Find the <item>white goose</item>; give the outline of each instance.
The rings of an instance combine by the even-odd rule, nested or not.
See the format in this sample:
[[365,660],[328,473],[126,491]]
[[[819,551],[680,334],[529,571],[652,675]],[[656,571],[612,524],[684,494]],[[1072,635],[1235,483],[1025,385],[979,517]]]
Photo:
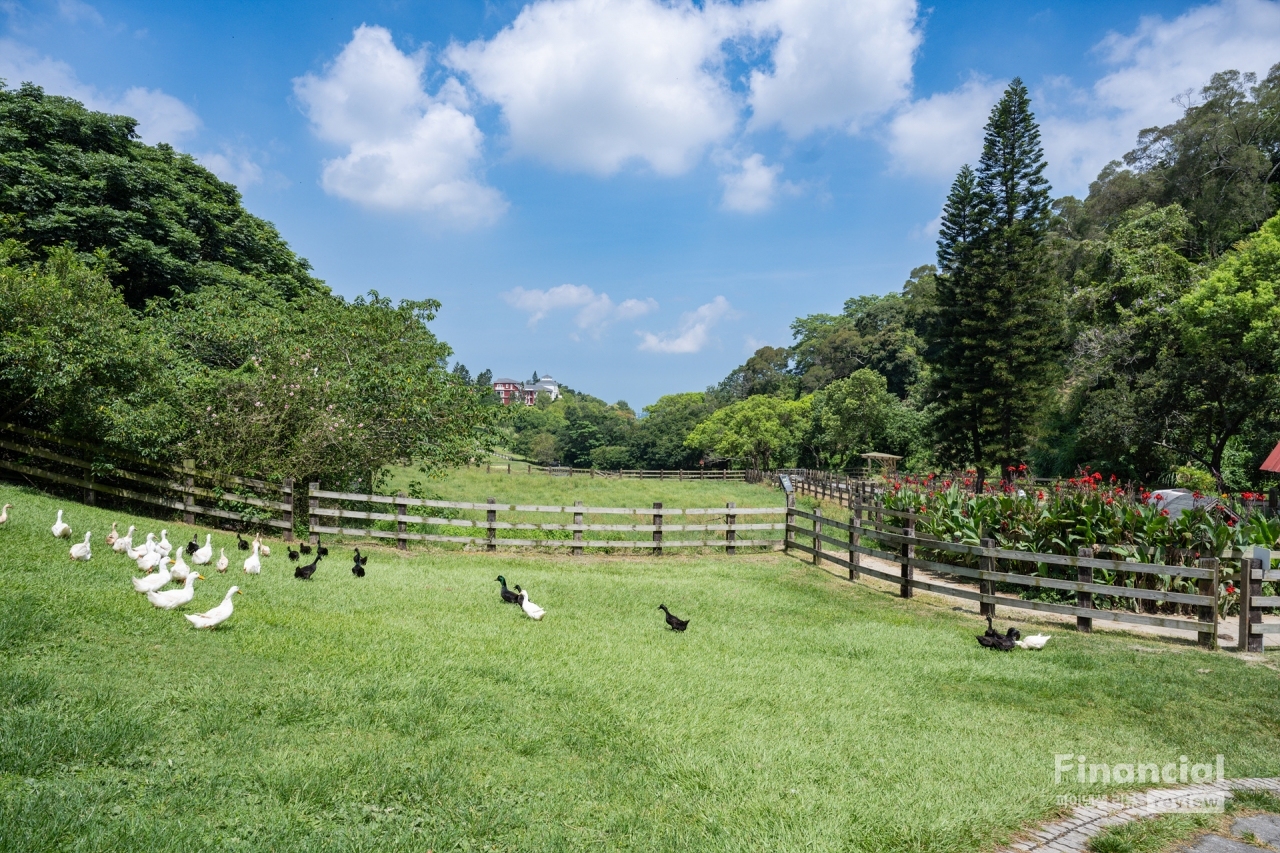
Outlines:
[[13,505],[6,503],[0,510],[0,525],[6,524],[8,520],[8,511]]
[[172,550],[172,546],[167,537],[167,530],[162,530],[160,539],[156,546],[157,550],[166,557],[168,557]]
[[211,534],[206,534],[206,541],[203,547],[196,550],[193,555],[193,563],[196,565],[206,565],[211,561],[213,552],[211,542]]
[[63,510],[57,510],[57,518],[51,529],[53,535],[57,538],[69,538],[71,531],[71,527],[63,521]]
[[259,542],[253,541],[253,552],[250,557],[246,558],[243,565],[245,574],[260,574],[261,570],[261,560],[259,554]]
[[112,522],[111,530],[105,538],[106,543],[109,547],[114,545],[114,543],[118,540],[119,536],[116,522]]
[[156,573],[142,578],[130,578],[136,592],[145,593],[156,591],[162,588],[171,581],[171,576],[166,565],[162,563]]
[[147,599],[157,608],[168,610],[174,609],[190,602],[194,596],[194,583],[196,579],[204,580],[203,576],[197,573],[189,573],[182,588],[174,590],[162,591],[147,591]]
[[130,559],[137,560],[154,550],[155,535],[151,533],[148,533],[143,543],[135,548],[132,547],[126,552]]
[[75,544],[70,548],[70,559],[77,561],[87,561],[91,559],[90,540],[91,532],[86,532],[83,542]]
[[176,556],[170,571],[173,580],[179,582],[185,582],[192,572],[190,568],[186,563],[184,559],[183,549],[179,548],[176,552]]
[[535,620],[541,620],[545,614],[545,610],[529,600],[527,591],[521,590],[519,594],[520,602],[522,608],[529,617]]
[[132,549],[132,537],[135,527],[130,525],[125,535],[116,539],[116,541],[111,546],[114,551],[118,553],[126,553]]
[[1014,642],[1018,647],[1027,650],[1039,650],[1044,648],[1051,635],[1036,634]]
[[233,586],[227,592],[221,604],[214,608],[202,614],[186,614],[185,617],[197,628],[214,628],[232,615],[233,611],[232,596],[241,592],[237,586]]
[[216,564],[216,568],[219,573],[226,573],[229,564],[229,561],[225,554],[225,548],[220,548],[219,550],[220,556]]
[[157,551],[150,550],[137,559],[136,564],[139,570],[146,572],[150,572],[158,566],[164,565],[165,557]]

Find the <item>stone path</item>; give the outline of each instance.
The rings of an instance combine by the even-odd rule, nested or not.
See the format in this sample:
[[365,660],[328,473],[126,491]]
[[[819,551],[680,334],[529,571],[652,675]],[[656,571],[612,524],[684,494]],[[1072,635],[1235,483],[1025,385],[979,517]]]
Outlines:
[[[1192,796],[1205,796],[1221,793],[1229,796],[1231,790],[1265,790],[1280,794],[1280,778],[1225,780],[1221,783],[1211,783],[1145,792],[1136,799],[1147,801],[1133,806],[1117,801],[1099,801],[1089,805],[1077,807],[1069,817],[1040,827],[1027,838],[1001,849],[1000,853],[1083,853],[1089,840],[1107,828],[1169,811],[1167,801]],[[1189,853],[1258,853],[1259,848],[1219,836],[1207,836],[1196,844],[1221,845],[1189,848]],[[1255,818],[1245,818],[1233,824],[1233,832],[1253,832],[1258,839],[1275,844],[1264,832],[1275,832],[1275,838],[1280,839],[1280,820],[1270,825]]]

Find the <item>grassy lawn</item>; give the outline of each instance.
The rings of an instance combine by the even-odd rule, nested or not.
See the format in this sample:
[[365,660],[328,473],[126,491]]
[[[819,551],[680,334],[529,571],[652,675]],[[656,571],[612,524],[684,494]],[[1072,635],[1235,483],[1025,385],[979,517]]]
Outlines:
[[[1023,826],[1052,815],[1057,794],[1098,791],[1053,783],[1054,753],[1075,752],[1098,762],[1205,760],[1223,752],[1228,776],[1280,775],[1280,677],[1268,666],[1170,644],[1157,654],[1136,651],[1133,638],[1061,631],[1042,653],[998,654],[976,645],[977,618],[894,598],[779,555],[582,558],[374,549],[363,581],[350,576],[348,550],[337,551],[310,582],[295,581],[281,547],[256,578],[240,574],[238,551],[226,577],[210,571],[186,613],[211,608],[233,582],[246,590],[224,630],[198,633],[179,614],[156,611],[128,585],[134,565],[106,548],[102,538],[118,515],[0,484],[0,501],[16,504],[0,540],[0,843],[5,850],[723,850],[970,851],[993,847]],[[93,529],[95,556],[89,564],[73,564],[48,529],[59,506],[77,534]],[[528,588],[549,614],[538,624],[497,599],[497,573]],[[555,480],[516,476],[498,498],[542,501]],[[676,498],[669,482],[627,483],[627,502]],[[693,621],[685,635],[665,630],[658,603]],[[723,499],[746,501],[752,487],[725,483]],[[192,529],[169,523],[170,539],[185,543]],[[215,533],[215,549],[235,539]]]

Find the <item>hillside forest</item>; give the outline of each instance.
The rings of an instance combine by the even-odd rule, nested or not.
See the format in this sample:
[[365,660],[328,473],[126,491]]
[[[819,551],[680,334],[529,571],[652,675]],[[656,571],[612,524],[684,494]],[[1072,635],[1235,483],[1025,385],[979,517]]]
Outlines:
[[1142,483],[1242,489],[1262,485],[1258,465],[1280,438],[1280,104],[1280,64],[1261,80],[1229,70],[1215,75],[1184,107],[1177,122],[1141,132],[1135,148],[1103,168],[1084,199],[1051,196],[1030,98],[1017,80],[991,112],[983,150],[958,174],[947,201],[935,262],[912,269],[898,292],[845,298],[840,312],[795,318],[790,346],[762,347],[719,383],[702,391],[665,396],[636,416],[628,405],[576,394],[511,413],[504,427],[510,447],[539,461],[601,467],[688,468],[700,464],[844,468],[860,464],[859,454],[873,450],[902,455],[908,471],[969,468],[996,472],[1023,464],[1043,476],[1070,475],[1086,467]]

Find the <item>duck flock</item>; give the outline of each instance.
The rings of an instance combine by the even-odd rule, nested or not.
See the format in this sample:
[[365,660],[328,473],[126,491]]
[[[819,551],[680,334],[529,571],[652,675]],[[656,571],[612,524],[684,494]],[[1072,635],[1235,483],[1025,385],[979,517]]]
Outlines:
[[[131,578],[134,591],[146,595],[150,603],[161,610],[173,610],[188,604],[195,598],[194,582],[205,577],[186,563],[185,556],[190,556],[193,566],[209,565],[213,560],[212,535],[206,533],[204,545],[200,546],[196,534],[185,547],[175,549],[162,528],[159,539],[149,532],[143,542],[135,546],[133,542],[135,527],[131,525],[122,537],[114,522],[105,542],[113,551],[134,560],[144,576]],[[1023,639],[1017,628],[1010,627],[1004,635],[995,630],[988,615],[988,629],[976,639],[985,648],[999,651],[1043,649],[1050,637],[1038,634]],[[295,566],[294,578],[310,580],[329,551],[317,538],[315,546],[303,543],[295,550],[286,546],[289,560],[299,564],[302,557],[314,555],[312,562]],[[183,614],[195,628],[216,628],[233,614],[233,596],[242,593],[238,586],[232,586],[218,606],[201,614]],[[494,580],[500,584],[499,595],[503,603],[518,604],[529,618],[540,621],[546,614],[545,609],[532,602],[527,591],[517,584],[510,588],[505,577],[500,575]],[[242,561],[245,574],[261,574],[262,558],[271,556],[270,547],[257,535],[251,542],[236,532],[237,548],[253,552]],[[91,560],[91,532],[86,532],[83,540],[70,546],[69,555],[74,562]],[[685,632],[690,622],[673,615],[665,604],[659,604],[671,631]],[[56,538],[71,539],[72,529],[63,519],[63,511],[59,510],[51,531]],[[368,558],[355,547],[351,572],[358,578],[365,577]],[[219,573],[225,573],[230,565],[224,548],[220,548],[215,567]],[[10,503],[0,507],[0,526],[7,524]],[[164,589],[172,583],[182,584],[176,588]]]

